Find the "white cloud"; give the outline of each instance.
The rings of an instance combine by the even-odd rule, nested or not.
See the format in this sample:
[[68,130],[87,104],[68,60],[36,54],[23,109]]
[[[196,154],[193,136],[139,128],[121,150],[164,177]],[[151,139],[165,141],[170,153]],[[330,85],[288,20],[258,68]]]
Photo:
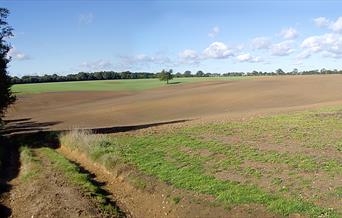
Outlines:
[[112,68],[113,68],[113,66],[111,62],[107,60],[104,60],[100,59],[102,60],[92,61],[86,61],[80,64],[79,67],[80,68],[83,70],[89,71],[93,71],[108,70]]
[[255,57],[249,54],[250,53],[244,53],[246,54],[241,54],[236,57],[239,62],[246,62],[255,63],[260,62],[263,60],[259,57]]
[[326,36],[312,36],[303,40],[301,47],[310,51],[314,52],[318,52],[322,50],[323,48],[323,46]]
[[302,41],[301,48],[303,48],[305,52],[311,54],[306,56],[310,57],[309,56],[312,54],[317,53],[322,53],[323,56],[326,57],[341,58],[342,52],[342,35],[334,33],[326,33],[326,34],[314,36],[311,36]]
[[275,56],[285,56],[290,54],[294,52],[293,45],[293,41],[291,40],[286,40],[288,41],[279,42],[281,43],[273,44],[271,47],[271,54]]
[[314,19],[314,21],[315,25],[321,28],[324,27],[328,27],[330,24],[330,20],[325,17],[318,17]]
[[132,67],[144,68],[148,68],[152,65],[162,65],[165,67],[170,67],[174,66],[174,62],[169,58],[161,54],[150,55],[144,54],[137,54],[139,55],[129,56],[119,56],[120,60],[120,62],[117,66],[122,69],[128,69],[126,68],[132,69]]
[[233,55],[233,51],[227,47],[224,43],[220,42],[215,42],[211,44],[210,43],[209,47],[204,50],[203,53],[204,58],[222,59],[226,58]]
[[330,28],[335,32],[342,32],[342,17],[340,17],[334,22],[332,22]]
[[317,17],[319,18],[315,18],[314,21],[316,25],[316,26],[321,27],[327,27],[333,31],[334,32],[338,33],[342,33],[342,17],[338,17],[335,21],[332,21],[324,17]]
[[183,58],[184,59],[198,59],[199,57],[196,51],[189,49],[187,49],[179,53],[179,57]]
[[297,30],[292,27],[287,28],[283,29],[282,30],[279,35],[283,37],[285,39],[294,39],[298,37],[298,35],[299,35]]
[[310,52],[306,50],[303,51],[297,55],[296,59],[299,60],[301,60],[309,58],[311,56],[311,52]]
[[214,26],[210,32],[209,31],[208,36],[213,38],[214,37],[220,32],[220,28],[218,26]]
[[91,24],[93,22],[94,18],[94,17],[93,13],[87,13],[83,14],[80,14],[78,18],[79,23],[84,24]]
[[269,49],[272,43],[270,39],[266,37],[257,37],[252,40],[252,47],[256,49]]
[[12,47],[8,53],[8,56],[15,60],[21,61],[24,60],[28,60],[32,58],[28,55],[20,51],[18,51],[14,46],[13,49]]

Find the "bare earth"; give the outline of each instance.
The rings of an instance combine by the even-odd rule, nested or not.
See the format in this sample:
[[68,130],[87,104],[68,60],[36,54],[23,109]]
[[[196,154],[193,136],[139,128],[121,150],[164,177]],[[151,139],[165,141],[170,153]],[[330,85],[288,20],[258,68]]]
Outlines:
[[77,92],[49,93],[20,96],[17,103],[10,109],[7,118],[12,119],[29,118],[38,123],[51,122],[56,122],[52,129],[67,129],[75,127],[112,127],[126,125],[134,125],[184,119],[194,119],[206,117],[231,117],[236,116],[240,117],[249,114],[272,113],[318,107],[329,105],[336,105],[342,103],[342,75],[326,75],[324,76],[298,76],[264,77],[248,80],[226,81],[214,81],[199,83],[179,85],[171,85],[166,88],[161,88],[140,92]]
[[9,192],[5,202],[2,202],[9,208],[11,208],[11,212],[10,217],[88,217],[103,217],[97,209],[96,205],[86,196],[85,197],[78,188],[67,183],[64,175],[52,168],[50,162],[44,157],[40,155],[40,160],[44,163],[44,168],[40,173],[38,177],[25,182],[18,177],[12,180],[10,183],[13,188],[10,193]]
[[[342,105],[342,75],[328,75],[326,76],[301,76],[261,77],[249,80],[225,81],[214,81],[181,85],[171,85],[167,87],[140,92],[77,92],[49,93],[19,96],[17,103],[9,109],[6,120],[20,120],[20,127],[16,126],[15,122],[7,124],[8,128],[23,132],[40,129],[64,130],[76,127],[85,128],[117,127],[159,123],[168,121],[187,120],[196,119],[202,121],[208,119],[242,118],[250,115],[254,115],[283,112],[337,105]],[[207,217],[215,213],[217,217],[277,217],[258,205],[244,205],[234,208],[230,212],[219,206],[206,205],[212,200],[207,196],[195,196],[190,192],[182,192],[184,198],[180,204],[171,204],[170,199],[181,192],[164,184],[154,184],[155,190],[151,192],[145,192],[137,190],[126,183],[124,178],[114,177],[90,162],[81,155],[70,152],[62,146],[59,151],[68,158],[79,163],[83,167],[96,174],[98,180],[105,183],[108,190],[118,202],[120,207],[126,211],[128,217],[187,217],[192,216]],[[44,217],[48,216],[59,217],[96,217],[101,216],[92,202],[83,196],[76,187],[71,186],[65,182],[63,176],[50,169],[48,161],[41,156],[46,168],[39,178],[28,184],[23,184],[17,177],[9,182],[14,187],[4,198],[4,205],[12,210],[12,217]],[[143,131],[155,131],[159,128],[149,128]]]

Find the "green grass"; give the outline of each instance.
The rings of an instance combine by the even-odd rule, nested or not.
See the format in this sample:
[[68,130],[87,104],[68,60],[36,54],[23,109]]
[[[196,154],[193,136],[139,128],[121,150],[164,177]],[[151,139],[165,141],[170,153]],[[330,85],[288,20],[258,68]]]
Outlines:
[[111,216],[120,217],[121,215],[117,208],[111,205],[108,199],[102,192],[100,188],[91,182],[88,174],[81,173],[79,167],[72,163],[64,157],[52,149],[48,148],[42,148],[38,150],[43,154],[43,155],[47,157],[52,164],[55,169],[61,171],[71,183],[83,189],[84,193],[89,196],[93,198],[100,206],[101,211],[105,214]]
[[[342,177],[341,145],[342,131],[341,107],[316,111],[311,111],[264,117],[238,122],[228,122],[204,124],[157,133],[140,135],[125,135],[113,137],[100,135],[93,136],[88,134],[82,135],[78,138],[76,132],[61,136],[62,145],[84,152],[94,161],[112,168],[123,163],[133,165],[143,172],[177,188],[212,195],[229,209],[237,205],[254,203],[263,205],[271,211],[286,216],[296,213],[304,214],[313,217],[340,217],[342,213],[342,206],[336,206],[332,209],[329,202],[342,202],[340,195],[340,187],[326,184],[339,184]],[[222,173],[232,176],[227,179],[218,178],[217,173]],[[315,188],[315,182],[327,187],[322,190]]]
[[31,149],[25,146],[21,146],[23,147],[20,147],[20,154],[21,172],[20,179],[24,182],[30,182],[30,181],[38,176],[40,171],[41,171],[42,167],[40,160],[36,157],[34,155]]
[[244,79],[248,77],[195,77],[193,78],[176,78],[170,81],[171,84],[167,85],[163,82],[156,79],[147,79],[125,80],[109,80],[87,81],[63,82],[44,83],[26,84],[17,84],[12,86],[12,91],[18,94],[30,94],[52,92],[75,91],[138,91],[166,86],[196,82],[204,81],[221,80],[235,80]]

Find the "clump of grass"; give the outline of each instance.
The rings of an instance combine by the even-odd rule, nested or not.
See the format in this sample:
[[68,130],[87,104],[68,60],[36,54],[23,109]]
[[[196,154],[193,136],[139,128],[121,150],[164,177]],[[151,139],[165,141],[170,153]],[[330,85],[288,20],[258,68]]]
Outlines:
[[20,146],[20,155],[21,169],[21,173],[20,178],[22,181],[27,182],[36,177],[39,175],[39,172],[41,168],[41,163],[39,159],[35,157],[31,149],[26,146],[22,146],[21,148]]
[[72,163],[61,155],[55,151],[49,148],[41,148],[40,150],[45,156],[49,158],[54,168],[62,172],[69,181],[73,184],[81,188],[84,192],[87,195],[96,201],[99,205],[100,210],[105,214],[110,216],[121,217],[123,216],[122,212],[114,205],[110,201],[103,193],[100,187],[97,186],[92,183],[88,174],[81,173],[79,167]]
[[109,170],[114,169],[117,165],[121,163],[121,158],[115,154],[113,147],[114,146],[112,140],[108,137],[104,135],[96,134],[92,134],[91,131],[74,129],[72,131],[65,133],[60,136],[60,141],[62,145],[74,150],[85,152],[91,160],[99,163],[104,166]]
[[340,198],[342,198],[342,186],[338,187],[335,189],[335,191],[336,195]]
[[146,189],[148,185],[147,183],[141,176],[133,174],[130,174],[126,179],[128,182],[136,188],[141,190],[145,190]]
[[63,134],[60,137],[60,143],[63,145],[67,145],[69,148],[74,149],[83,150],[87,151],[91,149],[97,142],[102,141],[103,137],[102,135],[93,135],[90,130],[85,130],[73,129],[73,130]]
[[173,196],[172,201],[175,203],[173,204],[178,204],[181,200],[182,198],[178,196],[174,197]]

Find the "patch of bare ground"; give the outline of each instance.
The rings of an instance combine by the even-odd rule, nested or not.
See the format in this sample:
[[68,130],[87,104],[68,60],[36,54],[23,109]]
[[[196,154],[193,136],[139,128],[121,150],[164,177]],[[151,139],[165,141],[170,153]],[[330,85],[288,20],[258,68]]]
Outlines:
[[342,111],[338,111],[336,112],[322,112],[315,114],[316,117],[321,118],[331,117],[336,118],[342,118]]
[[[125,166],[118,166],[113,170],[109,172],[105,167],[89,160],[85,155],[61,146],[58,151],[88,170],[95,173],[97,180],[106,183],[106,187],[107,191],[113,194],[119,207],[128,209],[132,217],[242,217],[280,217],[269,212],[261,205],[252,204],[248,205],[239,205],[228,209],[216,201],[214,197],[184,190],[177,189],[156,179],[137,172],[133,167]],[[147,185],[143,187],[134,185],[131,181],[130,175],[136,176]]]
[[281,153],[300,154],[304,154],[308,156],[319,157],[324,157],[329,159],[331,158],[342,159],[342,153],[337,151],[336,148],[327,146],[323,148],[314,148],[303,146],[301,142],[297,142],[293,140],[288,140],[279,144],[270,143],[271,139],[263,138],[259,138],[262,140],[254,141],[248,141],[247,143],[256,148],[263,151],[275,151]]
[[199,138],[205,141],[211,141],[214,139],[223,143],[231,145],[237,145],[242,142],[252,147],[262,151],[273,151],[281,153],[300,154],[304,154],[308,156],[316,157],[333,158],[338,159],[342,159],[342,153],[336,151],[336,148],[330,147],[319,148],[315,148],[307,147],[303,146],[301,142],[289,141],[283,142],[279,144],[271,143],[274,139],[261,136],[256,141],[247,140],[243,141],[240,136],[234,135],[230,135],[226,136],[217,134],[202,134]]
[[196,149],[194,150],[188,147],[181,147],[180,150],[181,151],[190,155],[199,155],[201,157],[205,157],[203,158],[209,157],[215,154],[208,149],[204,148]]
[[79,188],[69,184],[63,174],[54,170],[49,161],[43,156],[38,156],[44,166],[37,176],[32,178],[28,181],[22,181],[20,178],[20,172],[18,177],[11,181],[11,184],[13,188],[10,192],[7,200],[8,206],[12,211],[11,217],[102,217],[102,216],[94,203],[89,197],[85,196]]
[[290,197],[297,197],[311,201],[317,205],[328,208],[339,208],[342,203],[342,199],[335,194],[334,193],[335,188],[341,186],[342,176],[338,175],[332,176],[323,172],[302,172],[292,169],[287,164],[271,163],[266,163],[249,160],[240,165],[241,169],[252,169],[260,173],[260,176],[250,175],[241,173],[241,171],[233,170],[223,170],[213,174],[217,179],[233,181],[243,184],[255,185],[269,192],[276,193],[280,193],[285,196]]

